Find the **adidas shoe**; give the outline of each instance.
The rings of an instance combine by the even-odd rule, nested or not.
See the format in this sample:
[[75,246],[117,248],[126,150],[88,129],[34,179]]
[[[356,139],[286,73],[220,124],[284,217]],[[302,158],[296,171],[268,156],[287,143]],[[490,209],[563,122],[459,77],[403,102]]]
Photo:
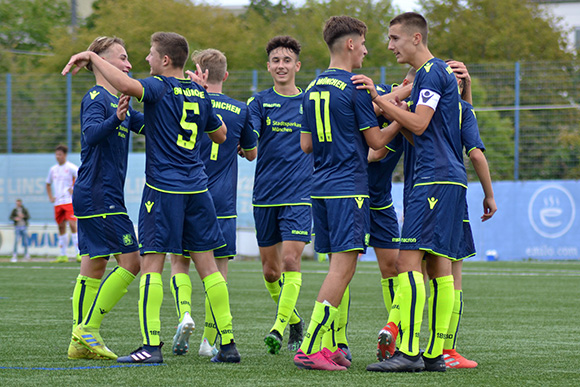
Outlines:
[[122,363],[163,363],[163,359],[161,349],[164,343],[162,341],[159,346],[149,346],[145,345],[139,348],[135,351],[130,354],[130,355],[117,358],[117,362]]
[[350,350],[347,344],[339,343],[337,345],[339,349],[343,352],[344,357],[351,362],[352,362],[352,355]]
[[443,358],[445,362],[447,368],[455,369],[466,368],[476,368],[478,364],[477,362],[464,358],[462,355],[458,354],[456,350],[453,349],[449,350],[443,350]]
[[214,362],[239,363],[241,361],[241,357],[236,347],[234,340],[231,340],[230,344],[225,345],[221,345],[218,353],[210,361]]
[[301,318],[299,322],[295,324],[289,324],[289,335],[287,347],[289,351],[295,352],[299,349],[302,343],[303,339],[304,324],[304,320]]
[[389,322],[384,328],[379,331],[377,349],[377,359],[380,361],[386,360],[394,355],[396,348],[396,339],[398,335],[398,327],[393,322]]
[[445,363],[443,355],[440,355],[434,358],[429,358],[425,356],[423,355],[425,354],[422,355],[425,367],[424,371],[433,372],[445,372],[446,370],[446,363]]
[[103,358],[96,354],[97,353],[92,352],[81,344],[71,338],[68,350],[68,359],[74,360],[79,359],[98,359],[111,360],[107,358]]
[[51,262],[56,263],[67,263],[68,261],[68,257],[63,255],[64,256],[58,256]]
[[390,358],[377,363],[371,364],[366,367],[367,371],[380,372],[422,372],[425,368],[425,364],[421,355],[411,356],[397,350],[394,355]]
[[351,365],[351,361],[347,360],[345,356],[343,351],[339,348],[334,352],[327,348],[323,348],[322,351],[324,356],[328,358],[337,364],[344,367],[349,368]]
[[200,345],[199,351],[199,355],[201,356],[205,356],[212,357],[218,354],[218,350],[216,347],[215,342],[214,345],[210,345],[208,340],[204,337]]
[[181,322],[178,326],[176,333],[173,338],[173,342],[172,351],[174,355],[183,355],[187,353],[189,348],[188,344],[189,338],[195,328],[195,325],[193,320],[188,312],[185,312]]
[[268,353],[273,354],[278,354],[280,350],[282,343],[283,338],[282,337],[278,331],[274,330],[272,330],[264,339],[265,345],[266,343]]
[[97,329],[92,329],[79,324],[73,330],[72,334],[72,338],[90,351],[104,358],[113,360],[117,359],[117,355],[107,348],[102,339]]
[[324,351],[320,351],[307,355],[301,350],[298,350],[294,358],[294,364],[300,369],[324,370],[331,371],[342,371],[347,369],[346,367],[339,365],[335,362],[326,356]]

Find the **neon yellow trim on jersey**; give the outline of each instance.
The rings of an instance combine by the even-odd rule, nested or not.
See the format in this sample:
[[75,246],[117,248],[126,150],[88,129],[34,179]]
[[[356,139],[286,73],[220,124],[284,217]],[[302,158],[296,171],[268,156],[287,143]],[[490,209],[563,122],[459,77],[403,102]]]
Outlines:
[[347,195],[343,196],[311,196],[312,199],[333,199],[352,198],[356,198],[360,197],[365,198],[369,198],[369,195]]
[[463,222],[466,223],[470,223],[470,220],[468,219],[465,220],[464,218]]
[[241,148],[245,151],[250,151],[258,148],[257,147],[257,146],[252,147],[254,148],[245,149],[247,148]]
[[454,261],[460,261],[471,257],[476,255],[476,253],[473,253],[469,255],[464,257],[458,258]]
[[149,183],[145,183],[148,187],[157,191],[165,193],[174,194],[197,194],[205,192],[209,191],[208,190],[207,188],[203,190],[199,191],[170,191],[159,189],[150,185]]
[[324,253],[320,253],[323,254],[331,254],[342,253],[354,251],[361,251],[365,249],[362,247],[360,248],[355,248],[347,250],[334,252]]
[[215,259],[224,259],[228,258],[229,259],[230,257],[234,257],[236,255],[234,254],[230,254],[232,255],[218,256],[214,256]]
[[142,130],[143,132],[144,126],[143,124],[142,126],[137,133],[137,134],[141,134]]
[[251,204],[255,207],[273,207],[292,206],[310,206],[311,208],[312,204],[310,203],[284,203],[280,204],[263,204],[265,205],[259,204]]
[[361,128],[360,127],[359,131],[363,131],[368,129],[372,127],[368,126],[367,127]]
[[298,96],[302,94],[303,94],[303,92],[301,88],[299,87],[296,88],[299,90],[299,93],[294,95],[285,95],[280,93],[276,91],[275,87],[272,87],[272,90],[277,94],[282,97],[287,97],[289,98]]
[[472,148],[467,151],[467,155],[469,155],[469,153],[475,149],[477,149],[477,147],[474,147]]
[[394,203],[392,203],[388,205],[387,206],[378,208],[370,207],[370,210],[376,210],[378,211],[386,209],[392,207]]
[[237,215],[232,215],[228,216],[217,216],[217,219],[230,219],[235,218],[233,219],[237,218]]
[[[139,98],[137,98],[138,102],[143,102],[143,100],[145,96],[145,89],[142,85],[142,91],[143,89],[142,96],[139,100]],[[154,78],[158,78],[158,79],[160,78],[156,77]]]
[[[91,256],[90,259],[105,258],[109,258],[110,255],[119,255],[124,253],[118,252],[114,252],[116,253],[112,253],[103,255]],[[89,256],[89,254],[84,254],[86,255],[81,255],[84,256]]]
[[122,215],[129,215],[125,212],[120,212],[116,213],[105,213],[93,215],[83,216],[74,216],[78,219],[88,219],[92,218],[101,217],[106,218],[107,216]]
[[256,133],[257,137],[260,138],[260,133],[256,130],[254,128],[253,132]]
[[395,152],[396,154],[396,151],[388,146],[389,145],[385,145],[385,148],[392,152]]
[[429,185],[433,185],[437,184],[442,185],[458,185],[467,189],[467,186],[461,183],[456,182],[442,181],[437,181],[435,182],[418,183],[413,186],[413,187]]

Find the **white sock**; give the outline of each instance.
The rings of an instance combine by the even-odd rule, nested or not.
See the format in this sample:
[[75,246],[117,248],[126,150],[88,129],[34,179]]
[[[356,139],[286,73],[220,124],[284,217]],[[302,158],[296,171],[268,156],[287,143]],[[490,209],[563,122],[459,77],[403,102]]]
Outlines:
[[76,250],[77,255],[79,254],[78,243],[78,233],[72,233],[71,236],[72,240]]
[[58,241],[59,239],[60,256],[66,256],[68,240],[68,234],[63,234],[65,235],[59,235]]

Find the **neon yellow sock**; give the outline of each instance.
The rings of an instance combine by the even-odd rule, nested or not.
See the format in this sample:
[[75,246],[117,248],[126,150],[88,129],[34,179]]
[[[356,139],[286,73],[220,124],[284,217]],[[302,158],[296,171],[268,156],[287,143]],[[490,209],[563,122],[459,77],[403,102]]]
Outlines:
[[443,347],[454,305],[454,292],[453,275],[436,278],[430,281],[429,314],[430,337],[425,351],[424,356],[430,358],[435,358],[443,353]]
[[184,273],[178,273],[171,277],[171,289],[175,304],[178,318],[180,323],[185,313],[188,312],[191,316],[191,301],[192,287],[191,280],[189,275]]
[[210,312],[213,317],[215,325],[221,337],[221,344],[224,345],[229,344],[234,338],[232,324],[232,318],[230,310],[229,297],[227,285],[221,273],[218,271],[207,276],[202,280],[205,288],[206,298],[209,303]]
[[350,304],[350,286],[348,285],[345,290],[340,304],[338,307],[338,313],[336,317],[335,328],[335,336],[337,344],[343,344],[348,346],[347,333],[348,322],[349,318]]
[[388,278],[381,278],[381,284],[382,290],[384,303],[387,311],[390,317],[391,310],[395,296],[398,285],[398,277],[390,277]]
[[83,325],[93,328],[99,329],[105,315],[110,312],[127,291],[127,288],[131,282],[135,279],[135,275],[120,266],[116,266],[102,282],[95,299],[88,313],[83,320]]
[[140,281],[139,315],[144,345],[155,346],[160,346],[160,311],[163,298],[163,287],[161,273],[150,272],[142,275]]
[[82,322],[89,309],[93,303],[99,288],[101,281],[102,280],[80,275],[77,276],[72,298],[73,322],[73,329]]
[[312,314],[308,329],[300,348],[304,353],[308,355],[321,350],[321,344],[323,336],[330,328],[338,312],[338,308],[316,301]]
[[302,282],[302,274],[299,272],[284,272],[282,275],[282,285],[277,306],[276,320],[271,330],[275,330],[283,336],[286,326],[287,326],[295,308],[297,300],[299,295]]
[[455,293],[454,304],[450,321],[449,327],[445,338],[444,347],[445,350],[450,349],[456,349],[457,341],[457,337],[460,323],[463,312],[463,294],[462,290],[457,290],[457,289],[453,292]]
[[207,297],[205,297],[205,319],[203,336],[207,339],[210,345],[214,345],[217,339],[218,333],[212,313],[209,301]]
[[419,338],[425,302],[425,286],[422,273],[413,271],[399,274],[399,285],[396,296],[399,300],[401,336],[402,334],[400,350],[408,355],[414,356],[419,354]]
[[[278,304],[280,292],[281,292],[281,287],[283,282],[282,278],[274,282],[268,282],[264,277],[264,282],[267,289],[271,297],[276,304]],[[293,324],[300,323],[301,319],[295,307],[292,314],[290,317],[289,324]],[[284,334],[281,331],[280,334]]]
[[[335,321],[331,323],[331,324],[329,328],[324,334],[322,338],[321,344],[321,348],[326,348],[330,350],[331,352],[335,352],[338,348],[338,344],[336,338],[336,332],[335,325],[337,321],[337,318],[335,318]],[[340,312],[340,310],[337,315],[337,317]]]

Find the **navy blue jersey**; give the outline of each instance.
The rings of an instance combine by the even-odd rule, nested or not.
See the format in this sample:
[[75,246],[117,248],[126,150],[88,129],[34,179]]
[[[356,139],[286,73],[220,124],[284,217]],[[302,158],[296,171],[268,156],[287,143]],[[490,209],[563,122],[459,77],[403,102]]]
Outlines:
[[411,111],[415,112],[418,105],[427,105],[433,109],[434,113],[428,126],[424,133],[420,136],[413,134],[416,151],[414,178],[414,184],[453,183],[466,186],[467,180],[465,168],[463,163],[460,128],[460,108],[457,82],[452,70],[445,62],[437,58],[432,58],[418,69],[413,85],[411,96]]
[[466,155],[469,155],[470,151],[477,148],[485,152],[485,147],[481,139],[475,112],[473,106],[464,100],[460,100],[462,110],[461,111],[461,139]]
[[406,207],[406,200],[409,196],[414,184],[415,157],[415,148],[410,142],[405,139],[403,142],[403,149],[404,155],[403,159],[404,173],[404,186],[403,195],[404,207]]
[[213,111],[209,96],[203,87],[188,79],[179,79],[172,77],[154,76],[139,80],[144,88],[142,100],[144,102],[145,124],[147,129],[146,146],[146,184],[154,189],[169,193],[197,193],[207,190],[207,178],[201,158],[198,143],[205,132],[210,133],[219,129],[222,123]]
[[[399,133],[386,147],[390,150],[384,158],[377,162],[369,163],[368,172],[369,185],[370,205],[370,209],[381,209],[392,204],[391,187],[392,189],[392,174],[398,162],[402,155],[404,137]],[[397,84],[388,85],[384,84],[380,84],[375,86],[379,95],[384,95],[390,93]],[[377,117],[380,128],[386,127],[391,123],[382,115]]]
[[311,133],[314,159],[314,167],[312,197],[320,198],[368,196],[368,148],[362,131],[378,125],[370,95],[366,90],[357,90],[351,79],[353,73],[341,69],[331,68],[320,74],[307,88],[304,97],[305,132]]
[[391,187],[392,189],[392,175],[403,152],[403,142],[407,142],[400,132],[386,147],[390,149],[385,158],[377,162],[371,162],[368,166],[369,193],[370,197],[370,209],[381,209],[392,204]]
[[223,120],[227,127],[227,140],[221,144],[214,143],[208,136],[202,136],[200,143],[200,156],[205,165],[205,171],[208,177],[208,188],[212,196],[218,217],[236,216],[236,212],[238,168],[238,158],[237,149],[238,143],[245,150],[250,150],[256,147],[257,141],[256,135],[251,127],[247,107],[245,103],[237,101],[221,93],[209,93],[214,112]]
[[97,85],[90,89],[82,99],[80,116],[81,122],[81,165],[79,169],[73,196],[73,203],[75,215],[79,217],[87,217],[106,214],[127,213],[124,201],[124,187],[127,169],[130,135],[130,131],[138,133],[142,132],[144,127],[144,119],[143,114],[130,108],[127,113],[124,121],[119,120],[116,114],[118,102],[118,97],[112,94],[102,87]]
[[256,94],[248,100],[248,104],[252,125],[259,138],[258,153],[254,184],[253,199],[253,205],[258,206],[310,204],[312,164],[312,156],[304,153],[300,147],[300,132],[303,126],[302,103],[302,92],[293,96],[285,96],[276,92],[273,87]]

